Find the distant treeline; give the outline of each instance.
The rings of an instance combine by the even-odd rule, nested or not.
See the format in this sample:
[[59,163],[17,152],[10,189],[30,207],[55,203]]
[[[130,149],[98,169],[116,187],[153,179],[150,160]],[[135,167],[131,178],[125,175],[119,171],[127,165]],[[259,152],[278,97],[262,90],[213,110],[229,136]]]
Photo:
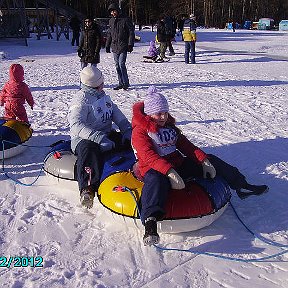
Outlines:
[[[256,21],[264,17],[273,18],[277,24],[284,19],[288,19],[288,0],[121,0],[117,1],[105,0],[47,0],[47,3],[52,2],[60,2],[88,16],[103,18],[108,17],[107,8],[113,2],[120,3],[123,12],[130,16],[134,23],[143,25],[156,23],[160,14],[169,14],[179,20],[183,14],[189,14],[193,13],[196,17],[198,26],[225,28],[225,23],[234,21],[240,24],[247,20]],[[35,0],[25,0],[26,7],[35,7]]]

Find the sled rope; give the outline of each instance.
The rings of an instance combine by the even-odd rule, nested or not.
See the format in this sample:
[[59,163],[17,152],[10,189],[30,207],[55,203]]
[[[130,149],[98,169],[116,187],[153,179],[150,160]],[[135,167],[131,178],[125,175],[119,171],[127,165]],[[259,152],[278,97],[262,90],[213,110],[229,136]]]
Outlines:
[[[2,146],[3,148],[4,142],[11,144],[14,144],[18,146],[32,147],[33,149],[33,147],[38,148],[48,148],[52,147],[53,144],[47,145],[30,145],[22,143],[18,144],[20,143],[16,143],[11,141],[5,140],[1,140],[2,144],[3,144]],[[4,149],[3,150],[4,152]]]
[[[267,256],[259,258],[251,259],[244,259],[235,257],[231,257],[219,254],[207,252],[201,252],[194,250],[186,249],[170,248],[160,247],[159,245],[155,245],[155,243],[153,246],[158,249],[164,251],[172,251],[183,252],[187,252],[198,255],[205,255],[211,257],[223,259],[232,261],[241,262],[251,263],[252,262],[268,262],[267,260],[286,254],[288,251],[288,250],[280,251],[282,252],[277,253]],[[280,259],[279,262],[281,262]]]
[[37,148],[45,148],[53,147],[50,145],[45,145],[39,146],[35,145],[19,144],[11,141],[5,140],[3,140],[1,141],[2,145],[2,171],[5,176],[17,184],[25,186],[31,186],[35,184],[41,175],[42,172],[44,168],[44,163],[42,163],[41,167],[35,179],[30,183],[24,183],[8,175],[8,174],[5,170],[5,143],[14,144],[18,146],[23,146]]
[[[153,244],[155,245],[153,246],[160,250],[165,251],[170,251],[187,252],[192,253],[198,255],[204,255],[216,258],[239,262],[247,262],[245,263],[252,262],[268,262],[267,260],[286,254],[288,251],[287,249],[277,253],[267,256],[259,258],[250,259],[246,259],[235,257],[231,257],[219,254],[206,252],[200,252],[195,250],[187,249],[169,248],[161,247],[158,245]],[[287,248],[288,246],[288,245],[282,244],[275,242],[253,232],[243,221],[239,216],[235,208],[231,202],[230,200],[230,202],[231,206],[237,218],[240,222],[246,229],[247,231],[253,235],[255,239],[258,239],[263,242],[271,246],[282,248]],[[277,261],[281,262],[281,259]]]
[[130,194],[133,198],[135,202],[138,214],[141,220],[142,220],[141,217],[140,210],[136,197],[131,189],[130,189],[126,186],[122,186],[118,185],[114,187],[113,190],[113,191],[117,192],[115,191],[121,192],[119,191],[124,192],[126,191],[130,193]]
[[[164,251],[168,251],[187,252],[197,255],[205,255],[211,257],[223,259],[232,261],[249,263],[250,262],[268,262],[267,260],[283,255],[287,253],[288,253],[288,249],[285,250],[271,255],[259,258],[249,259],[245,259],[236,257],[232,257],[214,253],[206,252],[202,252],[194,250],[189,249],[167,248],[154,244],[153,246],[157,249]],[[287,248],[288,246],[283,244],[277,243],[255,233],[250,229],[248,227],[240,218],[231,202],[230,203],[235,214],[238,219],[243,226],[256,238],[265,243],[269,245],[278,247],[283,248]],[[140,212],[137,201],[134,194],[128,187],[124,186],[117,186],[113,188],[113,190],[122,191],[128,191],[132,196],[136,204],[139,215],[141,215]]]
[[250,233],[256,238],[265,243],[272,246],[283,248],[288,248],[288,245],[283,244],[279,243],[276,242],[268,239],[260,235],[253,232],[243,221],[238,214],[235,208],[231,202],[230,200],[230,202],[231,206],[237,218],[240,222],[247,230]]

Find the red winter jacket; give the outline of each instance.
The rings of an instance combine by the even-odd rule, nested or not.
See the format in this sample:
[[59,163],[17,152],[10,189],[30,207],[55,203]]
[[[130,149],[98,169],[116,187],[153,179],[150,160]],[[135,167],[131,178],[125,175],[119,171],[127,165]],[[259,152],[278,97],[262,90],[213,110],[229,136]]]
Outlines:
[[207,155],[199,148],[190,142],[175,126],[175,119],[169,114],[165,127],[169,127],[174,128],[177,132],[176,151],[164,156],[160,156],[156,151],[153,145],[153,142],[148,133],[153,133],[157,132],[159,128],[155,122],[150,117],[144,113],[144,102],[139,102],[133,105],[132,132],[132,146],[136,151],[136,155],[138,159],[138,168],[142,178],[148,170],[153,169],[165,175],[166,175],[169,169],[180,167],[184,160],[184,155],[200,163],[206,159]]
[[23,121],[27,121],[27,117],[26,112],[24,106],[25,100],[33,109],[34,101],[32,95],[29,88],[25,82],[24,84],[24,71],[23,67],[19,64],[12,64],[9,70],[9,75],[10,77],[8,82],[6,82],[0,94],[0,103],[2,107],[5,103],[5,117],[12,118],[17,118]]

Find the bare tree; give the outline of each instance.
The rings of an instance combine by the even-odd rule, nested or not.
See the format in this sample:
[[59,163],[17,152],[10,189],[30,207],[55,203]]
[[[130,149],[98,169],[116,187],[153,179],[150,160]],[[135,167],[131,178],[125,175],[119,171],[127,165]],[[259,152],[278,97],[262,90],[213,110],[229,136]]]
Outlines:
[[[107,8],[111,2],[122,4],[123,11],[129,15],[135,23],[148,24],[156,21],[161,13],[166,13],[177,18],[184,14],[189,14],[193,13],[196,17],[198,25],[202,25],[223,28],[226,22],[234,20],[241,24],[246,20],[256,21],[260,18],[265,17],[273,18],[277,23],[283,19],[288,18],[288,0],[177,0],[179,1],[171,0],[96,0],[57,0],[87,15],[92,14],[96,17],[108,17]],[[27,5],[34,5],[34,0],[26,0]]]

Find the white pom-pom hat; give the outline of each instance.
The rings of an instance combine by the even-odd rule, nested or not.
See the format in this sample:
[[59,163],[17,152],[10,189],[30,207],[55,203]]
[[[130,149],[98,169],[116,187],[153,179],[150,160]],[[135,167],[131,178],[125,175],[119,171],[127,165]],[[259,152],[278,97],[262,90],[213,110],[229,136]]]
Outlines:
[[104,82],[104,78],[102,72],[97,68],[93,66],[86,66],[88,67],[84,67],[80,73],[80,79],[83,84],[93,88],[98,87]]

